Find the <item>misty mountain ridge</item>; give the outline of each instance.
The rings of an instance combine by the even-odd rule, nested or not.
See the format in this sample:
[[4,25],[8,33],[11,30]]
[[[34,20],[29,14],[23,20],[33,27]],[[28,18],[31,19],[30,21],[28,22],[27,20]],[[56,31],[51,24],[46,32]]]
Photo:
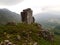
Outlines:
[[46,12],[48,13],[43,13],[37,14],[34,16],[36,20],[37,23],[42,23],[43,21],[43,23],[47,22],[50,23],[48,22],[55,23],[60,23],[59,18],[60,20],[60,14],[52,12],[53,13],[50,12]]
[[[60,17],[60,13],[58,12],[53,13],[55,12],[45,12],[47,13],[42,13],[34,15],[35,19],[35,22],[43,24],[41,23],[59,23],[60,25],[60,20],[59,22]],[[3,24],[7,22],[14,22],[18,23],[21,22],[21,14],[18,14],[14,12],[10,11],[7,9],[0,9],[0,24]]]
[[20,15],[14,12],[12,12],[7,9],[0,9],[0,24],[4,24],[8,22],[16,22],[17,23],[21,21],[20,17],[22,17]]
[[47,29],[54,32],[55,34],[60,35],[60,13],[54,12],[56,13],[52,12],[46,12],[48,13],[43,13],[37,14],[34,16],[37,23],[41,24],[43,28]]

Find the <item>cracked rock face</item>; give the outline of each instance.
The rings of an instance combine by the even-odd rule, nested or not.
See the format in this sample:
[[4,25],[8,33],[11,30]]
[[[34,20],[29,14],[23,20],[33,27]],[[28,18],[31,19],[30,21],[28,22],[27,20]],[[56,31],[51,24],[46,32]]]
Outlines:
[[54,34],[50,32],[47,30],[41,30],[38,35],[41,37],[42,37],[47,40],[52,41],[54,41]]

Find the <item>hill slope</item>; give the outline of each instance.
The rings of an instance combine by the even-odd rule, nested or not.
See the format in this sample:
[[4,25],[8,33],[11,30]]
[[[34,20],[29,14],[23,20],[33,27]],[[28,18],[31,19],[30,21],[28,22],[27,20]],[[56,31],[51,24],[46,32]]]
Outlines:
[[0,24],[5,24],[7,22],[16,22],[16,23],[21,21],[21,16],[19,14],[12,12],[7,9],[0,9]]
[[[47,40],[46,40],[41,36],[38,35],[41,30],[41,26],[40,29],[37,24],[33,23],[35,24],[28,24],[20,23],[16,25],[4,25],[0,26],[0,42],[5,41],[3,40],[8,40],[14,44],[17,45],[47,45],[47,44],[51,45],[52,44],[51,41]],[[44,34],[44,33],[43,32],[43,34]],[[49,33],[48,32],[48,34],[49,34]],[[54,43],[55,43],[55,42],[54,41]],[[4,42],[4,44],[5,44],[5,43]]]

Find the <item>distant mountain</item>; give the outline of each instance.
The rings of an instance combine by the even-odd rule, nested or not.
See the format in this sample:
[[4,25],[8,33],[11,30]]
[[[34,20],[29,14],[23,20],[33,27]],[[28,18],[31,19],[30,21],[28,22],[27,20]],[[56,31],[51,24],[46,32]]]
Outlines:
[[37,14],[34,16],[37,23],[39,23],[43,25],[44,24],[49,24],[47,23],[55,25],[56,24],[60,24],[60,15],[56,13],[57,14],[53,13],[40,13],[42,14]]
[[49,12],[45,13],[37,14],[34,16],[36,21],[34,21],[42,25],[43,27],[43,28],[51,30],[55,32],[55,33],[60,35],[60,13],[54,12],[56,13],[52,12],[50,13]]
[[0,9],[0,24],[4,24],[8,22],[16,22],[17,23],[21,21],[21,16],[19,14],[12,12],[7,9]]
[[59,19],[60,21],[60,15],[53,13],[40,13],[42,14],[37,14],[34,16],[37,23],[38,21],[38,23],[45,22],[43,23],[47,22],[58,23],[60,23]]

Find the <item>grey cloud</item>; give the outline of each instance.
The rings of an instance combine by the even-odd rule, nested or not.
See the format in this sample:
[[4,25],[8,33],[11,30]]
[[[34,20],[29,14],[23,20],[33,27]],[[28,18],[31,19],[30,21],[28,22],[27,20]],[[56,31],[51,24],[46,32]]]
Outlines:
[[23,1],[24,0],[0,0],[0,5],[14,5],[19,3]]

